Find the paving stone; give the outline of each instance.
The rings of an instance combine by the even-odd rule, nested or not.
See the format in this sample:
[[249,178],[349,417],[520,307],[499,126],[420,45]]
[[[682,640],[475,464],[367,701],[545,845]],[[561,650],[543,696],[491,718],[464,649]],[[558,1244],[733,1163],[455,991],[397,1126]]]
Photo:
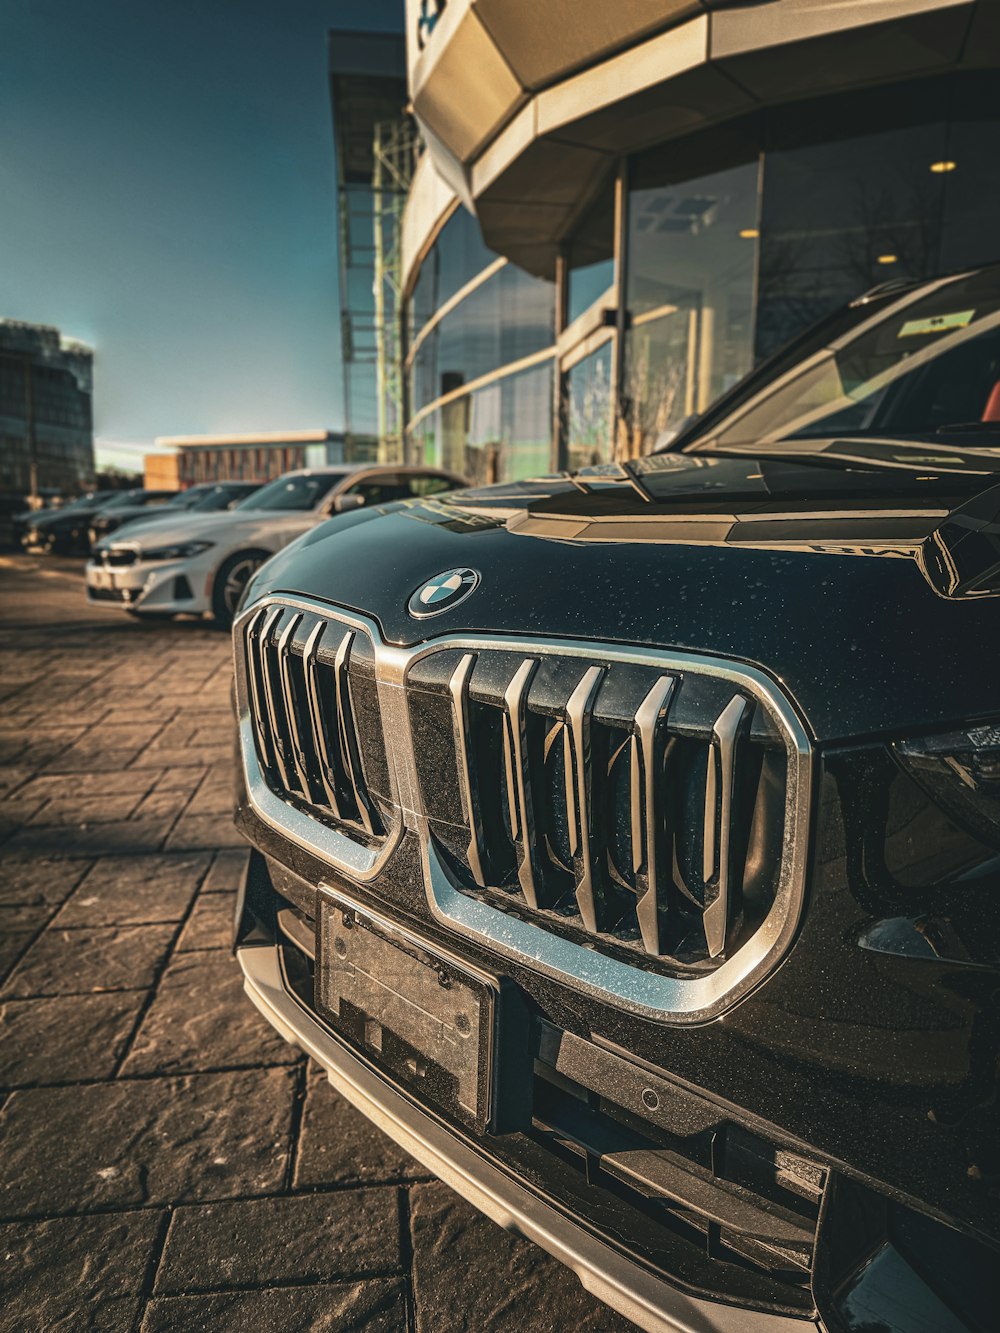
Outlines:
[[[29,857],[9,855],[5,848],[5,855],[0,861],[0,902],[11,905],[20,904],[26,905],[37,904],[58,905],[70,894],[93,863],[89,860],[49,860],[39,856]],[[45,846],[36,840],[34,846],[36,854]]]
[[53,914],[53,907],[43,905],[15,905],[9,906],[0,904],[0,937],[9,932],[36,932],[44,926]]
[[171,820],[131,820],[92,824],[49,826],[33,826],[20,830],[5,844],[5,849],[22,853],[40,845],[45,846],[54,853],[69,856],[87,855],[91,856],[151,853],[161,851],[171,825]]
[[[572,1273],[531,1242],[501,1229],[439,1182],[411,1187],[410,1200],[414,1295],[417,1317],[417,1333],[474,1333],[488,1329],[492,1333],[561,1333],[568,1328],[577,1333],[634,1333],[634,1326],[588,1295]],[[475,1273],[475,1280],[456,1284],[456,1275]]]
[[121,925],[179,921],[187,911],[209,864],[210,857],[205,853],[101,858],[65,904],[54,922],[55,926],[116,924]]
[[135,818],[156,818],[175,821],[186,808],[194,795],[195,783],[191,782],[187,788],[179,787],[172,790],[153,791],[142,800],[135,812]]
[[241,970],[227,949],[178,954],[168,966],[122,1070],[123,1074],[185,1072],[251,1065],[291,1064],[299,1060],[299,1052],[276,1034],[244,996]]
[[53,754],[45,766],[48,772],[59,773],[117,771],[127,768],[139,752],[136,748],[117,750],[105,750],[100,747],[99,737],[87,743],[69,747],[52,745]]
[[364,1190],[253,1200],[180,1208],[173,1216],[156,1282],[156,1294],[181,1294],[254,1285],[267,1286],[283,1282],[328,1282],[342,1278],[392,1273],[400,1269],[401,1261],[397,1191],[389,1186]]
[[[167,850],[228,847],[239,848],[247,844],[234,827],[231,810],[223,814],[189,814],[175,827],[167,841]],[[193,805],[197,809],[197,797]]]
[[5,1272],[3,1310],[0,1314],[0,1328],[17,1333],[92,1330],[129,1332],[142,1306],[139,1296],[163,1223],[161,1215],[151,1211],[86,1217],[71,1217],[0,1225],[0,1258]]
[[203,768],[217,759],[226,756],[218,753],[218,747],[208,747],[204,746],[192,747],[184,746],[167,750],[148,747],[139,754],[133,766],[136,771],[143,771],[151,767],[168,770],[189,769],[196,767]]
[[34,771],[31,766],[14,764],[9,761],[0,762],[0,794],[9,794],[20,790],[30,780]]
[[304,1188],[360,1182],[427,1178],[425,1169],[337,1093],[329,1083],[324,1072],[318,1066],[310,1065],[295,1171],[295,1188]]
[[124,991],[98,995],[80,995],[5,1001],[0,1007],[0,1043],[5,1051],[0,1066],[0,1084],[8,1086],[90,1080],[112,1077],[146,995],[144,991]]
[[149,925],[140,927],[86,928],[67,930],[51,927],[40,936],[24,956],[5,987],[5,998],[84,993],[128,989],[144,989],[153,985],[156,974],[170,946],[175,928],[171,925]]
[[[0,1216],[13,1217],[275,1193],[283,1183],[288,1159],[294,1075],[290,1070],[275,1068],[182,1077],[170,1077],[15,1091],[4,1104],[0,1124],[6,1147],[0,1158]],[[58,1149],[58,1170],[53,1170],[53,1150]]]
[[401,1280],[376,1279],[352,1285],[294,1287],[202,1296],[157,1297],[148,1304],[141,1333],[270,1333],[402,1333],[407,1327],[405,1289]]
[[249,857],[249,850],[245,844],[241,848],[221,850],[216,854],[203,886],[203,894],[236,891],[241,885]]
[[206,893],[202,891],[197,900],[176,947],[178,952],[211,949],[229,949],[232,943],[234,924],[234,896],[230,893]]
[[[77,796],[83,798],[107,796],[128,795],[137,791],[137,777],[134,770],[87,774],[71,774],[41,775],[33,778],[23,789],[24,796],[39,797],[57,801]],[[152,786],[160,779],[160,770],[143,770],[143,791],[147,782]]]
[[130,818],[141,798],[141,792],[89,796],[67,795],[44,802],[27,822],[34,825],[76,825],[115,822]]
[[21,931],[7,930],[0,932],[0,980],[3,980],[27,949],[34,936],[34,931]]
[[159,774],[154,790],[160,792],[181,790],[188,791],[203,779],[204,774],[208,771],[207,767],[190,766],[181,768],[155,769],[132,769],[133,773],[155,772]]

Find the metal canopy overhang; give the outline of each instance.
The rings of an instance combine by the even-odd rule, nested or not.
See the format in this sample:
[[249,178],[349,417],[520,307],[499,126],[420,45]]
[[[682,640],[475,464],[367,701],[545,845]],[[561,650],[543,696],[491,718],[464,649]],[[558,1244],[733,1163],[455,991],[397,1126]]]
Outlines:
[[488,246],[533,272],[552,277],[559,245],[620,155],[772,106],[812,96],[965,68],[1000,66],[1000,7],[983,0],[769,0],[733,7],[729,0],[663,0],[657,5],[625,0],[610,22],[606,6],[593,0],[554,0],[540,7],[525,0],[451,0],[420,52],[410,20],[410,85],[413,107],[439,172],[478,217]]

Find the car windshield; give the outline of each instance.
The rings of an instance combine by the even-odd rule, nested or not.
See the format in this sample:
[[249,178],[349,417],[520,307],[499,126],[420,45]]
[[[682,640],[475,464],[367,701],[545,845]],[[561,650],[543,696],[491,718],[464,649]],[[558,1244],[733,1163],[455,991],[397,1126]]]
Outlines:
[[141,490],[130,490],[122,492],[102,507],[105,509],[117,509],[138,503],[143,493]]
[[225,509],[231,506],[235,507],[234,501],[241,501],[245,493],[242,489],[219,485],[208,488],[190,497],[191,501],[189,508],[196,512],[215,511]]
[[347,473],[343,471],[331,472],[294,474],[278,478],[236,505],[234,509],[306,511],[313,509],[335,484],[343,480]]
[[879,295],[855,304],[847,314],[805,336],[793,349],[751,374],[675,440],[672,448],[695,452],[814,453],[820,441],[880,441],[925,455],[954,448],[1000,451],[1000,266]]

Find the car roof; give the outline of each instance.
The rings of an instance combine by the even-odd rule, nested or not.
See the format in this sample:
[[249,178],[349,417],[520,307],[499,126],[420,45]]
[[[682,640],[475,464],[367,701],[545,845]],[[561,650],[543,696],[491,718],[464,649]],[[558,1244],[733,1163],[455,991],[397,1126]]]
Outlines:
[[270,480],[280,480],[288,477],[302,475],[327,475],[335,473],[351,474],[363,472],[374,475],[383,474],[413,473],[452,476],[457,475],[437,467],[420,464],[382,464],[354,462],[350,463],[332,463],[315,467],[292,469]]

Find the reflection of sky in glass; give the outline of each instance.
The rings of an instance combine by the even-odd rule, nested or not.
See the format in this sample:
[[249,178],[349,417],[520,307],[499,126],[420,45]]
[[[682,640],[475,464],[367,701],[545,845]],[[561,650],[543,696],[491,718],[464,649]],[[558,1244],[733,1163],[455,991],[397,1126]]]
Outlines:
[[460,205],[444,226],[438,238],[423,262],[409,305],[411,339],[419,331],[435,311],[498,257],[483,243],[478,220]]
[[466,297],[427,334],[415,355],[410,401],[415,412],[432,400],[494,370],[551,346],[554,340],[554,284],[533,277],[512,265],[507,265]]
[[[615,266],[613,258],[607,258],[581,267],[569,269],[567,279],[567,324],[571,323],[581,314],[613,287]],[[611,289],[609,304],[613,304],[614,294]]]

